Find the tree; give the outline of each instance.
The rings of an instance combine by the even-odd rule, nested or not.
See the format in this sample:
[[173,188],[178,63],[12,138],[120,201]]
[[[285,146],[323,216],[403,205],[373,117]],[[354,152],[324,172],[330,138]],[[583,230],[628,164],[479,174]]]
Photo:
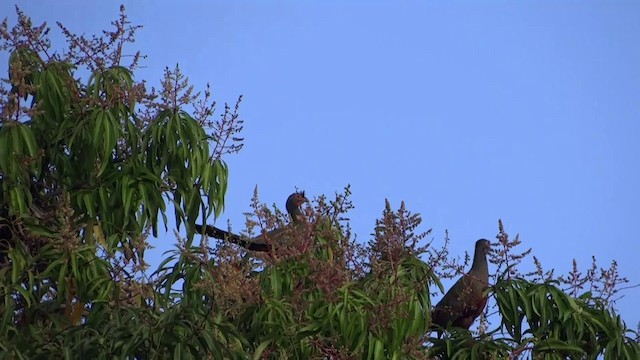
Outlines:
[[[34,26],[28,16],[17,10],[17,25],[10,30],[7,19],[0,25],[1,51],[10,51],[9,74],[0,92],[0,296],[0,354],[7,358],[298,358],[302,359],[403,358],[566,358],[640,358],[637,334],[629,330],[613,310],[613,297],[625,280],[618,275],[615,265],[598,275],[596,266],[583,275],[576,269],[567,277],[557,277],[551,272],[519,273],[518,265],[531,251],[516,253],[519,239],[510,240],[500,223],[496,252],[491,259],[498,269],[491,282],[491,303],[475,332],[450,328],[438,337],[429,332],[432,294],[443,291],[440,278],[458,276],[467,264],[448,257],[447,238],[441,246],[423,241],[430,231],[416,234],[422,220],[403,206],[395,210],[387,203],[369,244],[354,242],[345,216],[351,207],[348,187],[331,201],[321,195],[306,209],[307,223],[290,229],[288,236],[267,254],[250,253],[223,241],[213,243],[195,232],[195,224],[222,213],[228,172],[222,156],[240,151],[242,122],[238,114],[239,98],[234,108],[226,105],[217,121],[211,120],[215,109],[208,87],[200,97],[177,68],[166,70],[158,91],[133,76],[141,55],[137,53],[128,65],[122,63],[138,27],[130,24],[122,8],[113,30],[96,37],[76,36],[61,24],[57,24],[70,43],[65,51],[55,52],[47,39],[47,25]],[[184,237],[177,235],[179,247],[150,274],[144,255],[151,236],[157,236],[159,223],[169,229],[168,213],[173,212],[176,232],[184,227]],[[287,215],[260,204],[256,193],[246,233],[283,227]]]
[[[243,126],[236,110],[226,106],[218,121],[211,120],[215,108],[207,88],[203,97],[195,95],[178,68],[165,71],[160,90],[147,90],[143,82],[134,80],[133,71],[141,57],[137,53],[127,67],[122,64],[125,45],[133,40],[137,27],[129,24],[123,8],[114,30],[92,38],[77,36],[58,23],[70,45],[64,52],[54,53],[46,37],[49,30],[45,25],[33,26],[30,19],[18,10],[18,24],[10,30],[6,19],[0,27],[3,51],[10,51],[9,76],[2,91],[2,123],[0,129],[0,227],[0,293],[2,297],[1,348],[6,354],[36,356],[53,352],[93,357],[97,354],[142,354],[151,357],[181,348],[172,344],[185,336],[203,343],[212,353],[221,352],[223,343],[236,341],[213,334],[214,330],[226,326],[221,319],[211,319],[197,325],[210,330],[216,342],[183,321],[202,322],[201,309],[190,308],[160,293],[139,275],[146,267],[144,252],[149,234],[157,235],[160,218],[167,227],[167,204],[172,205],[176,227],[185,226],[188,246],[193,242],[195,219],[222,212],[227,181],[227,168],[221,156],[241,149],[241,139],[234,138]],[[163,327],[162,336],[150,330]],[[84,72],[89,74],[84,81],[77,76]]]

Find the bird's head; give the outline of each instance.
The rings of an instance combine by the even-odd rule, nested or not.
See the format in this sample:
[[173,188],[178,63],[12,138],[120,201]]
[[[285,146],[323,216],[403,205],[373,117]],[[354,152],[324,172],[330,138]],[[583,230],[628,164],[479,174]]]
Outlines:
[[293,213],[296,210],[304,203],[308,201],[308,200],[305,196],[304,190],[300,192],[295,192],[289,196],[286,202],[286,208],[289,213]]
[[490,241],[485,239],[481,239],[476,242],[476,244],[475,249],[476,253],[483,254],[485,255],[489,253],[491,247],[490,242]]

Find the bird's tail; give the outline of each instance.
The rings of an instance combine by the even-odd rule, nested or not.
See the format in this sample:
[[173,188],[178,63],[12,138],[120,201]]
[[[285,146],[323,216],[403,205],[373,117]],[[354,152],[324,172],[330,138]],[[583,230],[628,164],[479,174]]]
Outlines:
[[238,245],[248,250],[266,252],[270,250],[269,244],[263,244],[255,243],[248,241],[244,239],[240,236],[236,234],[220,229],[214,226],[207,225],[203,226],[203,225],[196,224],[195,226],[198,233],[203,234],[203,233],[210,237],[218,239],[227,241]]

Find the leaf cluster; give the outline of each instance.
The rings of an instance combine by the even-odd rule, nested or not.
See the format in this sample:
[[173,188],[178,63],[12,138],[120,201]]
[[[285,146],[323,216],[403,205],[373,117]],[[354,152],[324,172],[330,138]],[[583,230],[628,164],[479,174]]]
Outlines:
[[66,357],[163,356],[169,352],[198,354],[204,347],[213,354],[228,353],[234,331],[219,331],[227,326],[222,319],[199,321],[205,310],[180,306],[167,300],[145,277],[144,252],[148,247],[147,237],[159,234],[158,224],[169,226],[168,212],[173,212],[173,222],[178,229],[184,224],[190,244],[193,240],[195,221],[219,215],[224,206],[228,170],[221,155],[239,150],[241,139],[234,136],[242,127],[236,111],[227,106],[219,120],[211,120],[215,107],[208,92],[203,97],[194,93],[178,67],[166,71],[161,82],[162,91],[147,90],[144,82],[135,80],[134,70],[140,57],[137,53],[129,66],[122,65],[127,43],[133,42],[136,25],[131,27],[122,8],[121,15],[114,23],[115,30],[93,38],[73,35],[67,28],[59,25],[70,46],[59,53],[53,50],[47,37],[50,30],[46,25],[34,26],[28,17],[17,9],[17,24],[10,29],[6,19],[0,26],[1,50],[9,52],[8,75],[0,89],[0,309],[0,352],[10,357],[38,357],[56,353]]

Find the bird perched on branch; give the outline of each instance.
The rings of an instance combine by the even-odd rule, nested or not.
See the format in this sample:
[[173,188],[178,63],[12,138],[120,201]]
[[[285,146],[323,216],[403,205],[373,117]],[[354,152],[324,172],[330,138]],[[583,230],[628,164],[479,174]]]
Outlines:
[[485,239],[481,239],[476,242],[473,263],[469,272],[462,276],[445,295],[435,307],[431,313],[432,323],[444,328],[449,324],[458,327],[468,329],[482,312],[486,306],[487,298],[486,290],[488,286],[488,266],[486,256],[490,249],[490,242]]
[[[208,236],[218,239],[225,240],[241,246],[249,250],[266,252],[270,250],[270,246],[269,242],[278,242],[281,237],[287,232],[288,228],[284,227],[272,230],[250,239],[244,238],[239,235],[220,229],[214,226],[206,225],[204,226],[196,224],[196,231],[202,233],[204,227],[204,233]],[[304,190],[301,192],[295,192],[288,197],[286,203],[286,209],[292,219],[292,223],[297,224],[304,223],[304,216],[300,208],[303,203],[309,201],[305,196]]]

